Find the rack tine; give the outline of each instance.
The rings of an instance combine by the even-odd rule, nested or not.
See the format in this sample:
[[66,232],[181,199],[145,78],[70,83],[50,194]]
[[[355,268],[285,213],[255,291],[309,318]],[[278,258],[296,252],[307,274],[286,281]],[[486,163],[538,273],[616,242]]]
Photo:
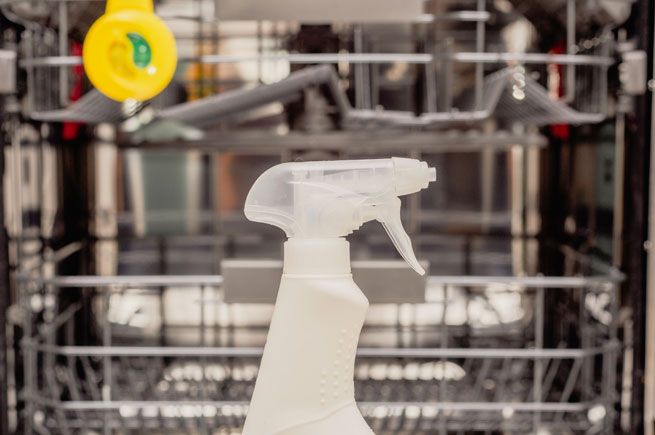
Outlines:
[[492,364],[492,360],[488,359],[483,359],[482,367],[477,376],[475,385],[473,389],[474,393],[474,397],[479,399],[480,393],[481,393],[482,385],[486,379]]
[[[54,372],[57,368],[56,365],[49,370],[46,370],[44,374],[49,391],[50,389],[51,397],[57,402],[61,400],[61,392],[57,383]],[[64,435],[72,435],[68,424],[66,415],[63,411],[59,409],[55,409],[55,417],[59,425],[59,429],[61,430]]]
[[44,338],[50,335],[55,333],[58,329],[72,318],[79,310],[83,305],[79,303],[73,303],[66,308],[63,312],[59,313],[53,321],[47,324],[44,324],[39,330],[39,337]]
[[554,380],[556,376],[562,361],[561,359],[551,359],[550,362],[550,366],[547,371],[543,381],[542,400],[546,401]]
[[509,358],[503,358],[502,366],[500,371],[500,375],[496,386],[494,398],[495,401],[504,401],[504,392],[506,388],[507,380],[509,376],[511,368],[511,364],[512,360]]
[[[560,398],[560,403],[564,403],[568,401],[573,391],[580,372],[582,368],[584,356],[580,358],[576,358],[570,371],[562,394]],[[558,412],[555,417],[555,422],[560,422],[564,415],[560,412]]]
[[88,356],[79,356],[84,371],[87,388],[90,392],[91,400],[98,401],[102,400],[102,395],[98,385],[100,385],[100,382],[95,372],[91,367],[90,360]]
[[[126,375],[131,393],[129,396],[135,400],[142,400],[139,393],[136,389],[139,384],[139,380],[136,376],[135,370],[132,366],[129,359],[125,357],[121,357],[119,360],[121,365],[121,369],[119,373],[122,373]],[[143,410],[138,408],[137,413],[137,418],[139,422],[141,427],[145,427],[145,421],[143,417]],[[122,414],[120,417],[122,423],[124,423]]]
[[[158,359],[154,359],[154,361],[162,363],[157,372],[155,369],[145,371],[145,378],[149,385],[151,391],[155,400],[164,400],[169,399],[161,393],[157,385],[158,381],[156,377],[158,373],[163,376],[165,369],[163,362],[163,360]],[[157,419],[158,419],[160,428],[163,433],[171,433],[166,422],[165,418],[162,414],[161,407],[157,411]],[[146,364],[149,362],[147,358],[143,358],[143,360]]]

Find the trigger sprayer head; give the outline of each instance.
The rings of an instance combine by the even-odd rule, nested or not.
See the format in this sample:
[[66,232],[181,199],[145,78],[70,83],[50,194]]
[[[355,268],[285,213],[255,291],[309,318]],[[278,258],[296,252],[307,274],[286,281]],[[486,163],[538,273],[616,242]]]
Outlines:
[[418,160],[401,158],[390,159],[285,163],[269,169],[259,177],[249,192],[244,210],[248,220],[274,225],[284,230],[288,237],[317,238],[344,237],[356,230],[365,222],[376,220],[382,224],[402,257],[420,274],[425,273],[415,256],[409,237],[402,226],[400,209],[402,201],[397,197],[417,192],[428,187],[429,183],[436,181],[436,170]]

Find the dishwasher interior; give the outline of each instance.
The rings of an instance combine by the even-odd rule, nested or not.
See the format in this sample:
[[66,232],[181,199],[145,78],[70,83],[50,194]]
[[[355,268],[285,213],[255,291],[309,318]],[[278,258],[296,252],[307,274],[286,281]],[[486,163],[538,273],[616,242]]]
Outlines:
[[400,156],[425,160],[439,172],[432,189],[403,199],[403,220],[428,277],[412,276],[380,227],[368,223],[351,240],[354,276],[371,302],[355,365],[355,396],[363,414],[376,434],[559,434],[632,432],[638,424],[633,402],[633,338],[629,298],[622,294],[625,154],[626,124],[646,90],[646,58],[634,30],[640,2],[555,0],[547,4],[506,0],[378,2],[302,2],[285,0],[275,7],[248,0],[158,1],[154,8],[175,33],[180,60],[174,81],[159,95],[146,103],[111,101],[89,85],[80,61],[83,36],[106,4],[99,1],[1,1],[4,52],[16,54],[18,69],[13,89],[4,96],[4,218],[9,237],[12,292],[7,324],[10,434],[240,434],[254,385],[281,272],[282,234],[246,220],[242,210],[247,191],[260,173],[279,162]]

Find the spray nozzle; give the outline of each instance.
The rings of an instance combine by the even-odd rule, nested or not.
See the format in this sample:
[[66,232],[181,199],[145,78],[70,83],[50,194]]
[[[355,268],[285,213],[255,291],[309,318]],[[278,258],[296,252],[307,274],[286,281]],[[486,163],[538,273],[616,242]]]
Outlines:
[[246,200],[245,213],[249,220],[273,225],[283,229],[288,237],[316,238],[343,237],[360,228],[363,223],[373,220],[381,222],[400,254],[420,275],[425,273],[415,256],[410,239],[402,225],[400,196],[417,192],[428,187],[429,183],[436,181],[436,169],[428,167],[427,163],[412,159],[400,158],[391,159],[285,163],[271,168],[259,177],[251,189]]

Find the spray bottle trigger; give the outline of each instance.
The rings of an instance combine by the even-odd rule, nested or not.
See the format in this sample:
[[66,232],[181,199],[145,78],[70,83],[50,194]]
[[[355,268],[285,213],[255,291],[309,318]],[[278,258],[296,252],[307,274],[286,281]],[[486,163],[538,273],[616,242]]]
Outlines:
[[415,271],[421,275],[425,275],[425,271],[418,261],[416,257],[409,237],[402,225],[400,210],[401,210],[401,200],[397,197],[392,197],[387,201],[384,208],[386,212],[382,215],[375,217],[383,226],[398,251],[403,258]]

